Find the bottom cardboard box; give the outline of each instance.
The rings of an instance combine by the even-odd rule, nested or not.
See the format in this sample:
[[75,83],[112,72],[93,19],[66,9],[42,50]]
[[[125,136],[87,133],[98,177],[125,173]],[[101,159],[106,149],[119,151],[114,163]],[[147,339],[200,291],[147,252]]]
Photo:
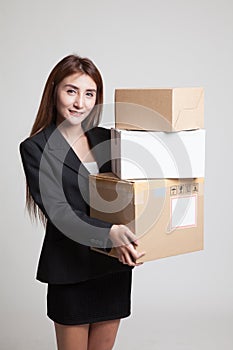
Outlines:
[[[103,173],[89,176],[90,196],[90,216],[115,224],[123,224],[128,226],[136,236],[139,244],[140,251],[145,251],[146,255],[137,261],[143,262],[176,255],[186,253],[202,250],[203,249],[204,187],[204,178],[186,179],[152,179],[130,180],[121,180],[111,173]],[[115,248],[106,249],[104,250],[93,247],[94,250],[116,257]]]

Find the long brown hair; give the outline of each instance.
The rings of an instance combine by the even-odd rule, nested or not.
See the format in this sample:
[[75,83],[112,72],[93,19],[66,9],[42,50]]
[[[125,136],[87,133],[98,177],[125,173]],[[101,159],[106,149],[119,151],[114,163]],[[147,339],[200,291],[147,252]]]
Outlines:
[[[81,57],[77,55],[70,55],[65,57],[60,61],[56,65],[52,70],[47,80],[34,124],[31,131],[30,136],[32,136],[44,129],[52,123],[56,121],[56,95],[58,84],[65,78],[76,73],[81,73],[86,74],[92,78],[96,84],[97,88],[96,100],[95,107],[88,117],[82,122],[82,127],[86,130],[98,125],[101,117],[103,100],[103,83],[101,75],[98,69],[90,59]],[[31,218],[39,219],[44,225],[46,222],[46,218],[34,201],[30,193],[28,185],[26,185],[26,206]]]

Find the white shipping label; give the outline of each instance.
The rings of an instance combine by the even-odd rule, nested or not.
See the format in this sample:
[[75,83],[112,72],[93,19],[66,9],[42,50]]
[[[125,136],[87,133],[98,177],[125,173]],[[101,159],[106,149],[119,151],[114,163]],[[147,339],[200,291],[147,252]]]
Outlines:
[[197,226],[197,197],[198,196],[194,195],[192,196],[188,196],[175,198],[171,198],[171,229],[187,227]]

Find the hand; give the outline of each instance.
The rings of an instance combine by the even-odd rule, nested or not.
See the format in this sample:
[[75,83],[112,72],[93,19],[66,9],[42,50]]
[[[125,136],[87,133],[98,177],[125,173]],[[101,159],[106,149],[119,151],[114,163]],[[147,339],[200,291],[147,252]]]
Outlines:
[[127,226],[123,225],[113,225],[110,231],[109,236],[112,242],[117,254],[119,261],[130,266],[137,266],[142,264],[143,263],[138,263],[135,261],[145,255],[145,251],[140,253],[135,249],[138,245],[138,241],[136,240],[135,236],[132,232]]

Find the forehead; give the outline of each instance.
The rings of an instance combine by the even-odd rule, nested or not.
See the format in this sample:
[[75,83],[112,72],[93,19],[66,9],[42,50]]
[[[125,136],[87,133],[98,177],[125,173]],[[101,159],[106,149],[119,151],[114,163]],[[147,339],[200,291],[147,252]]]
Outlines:
[[65,85],[69,84],[79,87],[77,88],[90,89],[96,89],[96,84],[92,78],[88,75],[83,73],[75,73],[73,74],[68,76],[62,80],[60,84],[64,86]]

